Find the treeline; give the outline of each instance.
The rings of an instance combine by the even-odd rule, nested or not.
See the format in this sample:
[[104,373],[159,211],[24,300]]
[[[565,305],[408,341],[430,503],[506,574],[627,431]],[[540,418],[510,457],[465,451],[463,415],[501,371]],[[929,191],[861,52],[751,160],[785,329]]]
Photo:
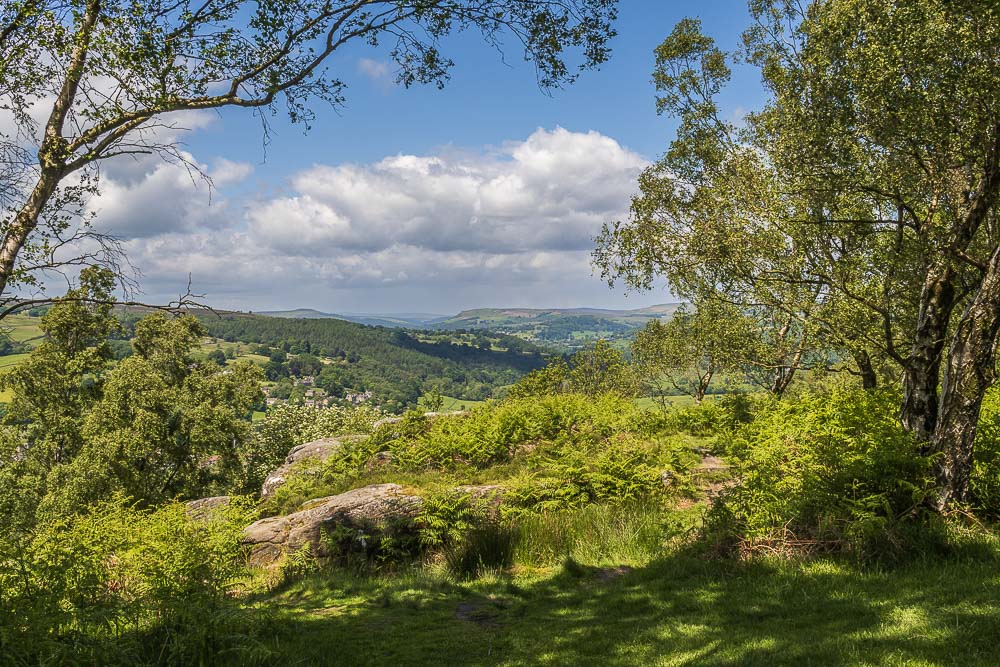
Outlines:
[[200,312],[199,318],[211,336],[230,342],[254,343],[268,347],[273,352],[265,370],[270,380],[304,373],[291,366],[302,363],[286,355],[308,355],[305,359],[328,359],[333,363],[311,364],[309,369],[316,377],[316,384],[335,397],[351,391],[371,391],[374,402],[390,410],[398,410],[415,404],[422,394],[431,389],[446,395],[468,400],[482,400],[493,395],[497,388],[515,383],[523,374],[546,365],[543,349],[512,336],[473,334],[467,335],[436,332],[415,332],[366,326],[336,319],[298,320],[229,313],[218,316]]
[[546,321],[544,327],[535,334],[539,340],[572,344],[577,336],[582,334],[589,339],[599,338],[610,339],[628,338],[636,332],[637,327],[608,319],[585,315],[563,317]]

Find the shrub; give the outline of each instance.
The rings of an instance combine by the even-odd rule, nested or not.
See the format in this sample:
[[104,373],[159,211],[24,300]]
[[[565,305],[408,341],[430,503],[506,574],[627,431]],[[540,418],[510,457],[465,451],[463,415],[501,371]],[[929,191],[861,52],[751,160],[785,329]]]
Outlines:
[[549,511],[605,501],[621,503],[643,498],[655,497],[666,492],[659,473],[665,466],[677,471],[680,467],[672,457],[669,448],[661,449],[628,433],[621,433],[596,442],[584,444],[578,441],[566,441],[532,453],[528,472],[523,473],[509,483],[503,508],[509,513]]
[[401,467],[408,469],[436,468],[451,469],[466,466],[483,468],[510,460],[521,444],[549,441],[595,442],[618,432],[641,428],[645,416],[631,401],[612,395],[590,398],[575,393],[535,398],[512,399],[478,408],[467,418],[445,418],[433,420],[423,432],[396,428],[399,437],[387,440],[386,445]]
[[[415,518],[404,517],[388,522],[368,522],[351,525],[341,523],[323,536],[330,563],[363,571],[378,570],[387,571],[418,561],[430,553],[442,552],[449,557],[475,545],[469,537],[482,527],[488,525],[495,517],[486,498],[473,498],[471,494],[449,488],[431,490],[423,495],[420,511]],[[493,566],[489,557],[485,557],[486,566]]]
[[484,499],[477,501],[468,493],[456,492],[452,489],[424,494],[420,514],[415,518],[420,530],[420,542],[423,547],[430,550],[448,547],[461,538],[462,534],[485,519],[488,513],[487,503]]
[[424,552],[417,523],[408,517],[401,517],[385,522],[366,521],[354,524],[341,523],[322,534],[328,556],[324,563],[365,571],[376,570],[391,571],[404,564],[411,563],[420,558]]
[[894,560],[921,542],[915,536],[935,533],[935,519],[922,508],[930,488],[928,459],[919,456],[914,440],[903,431],[895,414],[898,398],[887,391],[839,390],[774,402],[758,414],[756,420],[738,431],[732,441],[730,453],[735,460],[738,484],[724,493],[709,515],[708,534],[718,546],[728,549],[792,551],[848,551],[863,559]]
[[726,411],[714,400],[707,400],[700,403],[689,406],[675,408],[666,415],[664,427],[668,430],[676,432],[683,432],[698,436],[715,436],[726,421]]
[[63,664],[67,662],[92,664],[161,662],[175,664],[203,663],[221,650],[256,652],[262,648],[244,634],[255,626],[254,613],[240,609],[230,600],[247,574],[240,544],[241,528],[246,522],[248,511],[238,503],[206,520],[193,520],[181,503],[169,504],[155,511],[140,511],[121,498],[95,505],[88,512],[40,526],[27,546],[14,551],[0,548],[0,653],[12,657],[12,662]]
[[335,406],[321,409],[287,404],[281,404],[270,408],[265,419],[259,423],[242,455],[245,472],[244,478],[238,481],[235,489],[241,492],[256,492],[268,474],[279,465],[295,446],[323,438],[344,435],[367,434],[372,432],[375,422],[384,417],[384,413],[370,406]]
[[[541,510],[575,506],[605,499],[622,501],[661,492],[660,472],[666,469],[679,473],[689,464],[690,448],[675,439],[658,440],[663,417],[636,407],[632,401],[611,395],[592,398],[573,393],[532,399],[512,399],[479,407],[467,416],[441,417],[431,420],[415,414],[385,426],[368,439],[345,444],[335,456],[322,463],[302,465],[302,474],[293,474],[268,503],[266,513],[292,511],[308,499],[336,493],[373,481],[400,481],[401,477],[417,478],[422,487],[428,477],[464,480],[488,469],[505,477],[504,486],[509,492],[505,505],[526,510]],[[390,456],[375,459],[386,450]]]

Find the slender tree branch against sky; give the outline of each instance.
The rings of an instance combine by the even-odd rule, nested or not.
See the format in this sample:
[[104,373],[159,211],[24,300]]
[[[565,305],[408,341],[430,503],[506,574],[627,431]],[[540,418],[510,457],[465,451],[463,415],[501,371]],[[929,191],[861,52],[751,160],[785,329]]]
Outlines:
[[356,43],[385,48],[397,84],[445,86],[454,62],[442,48],[442,40],[454,32],[474,32],[488,45],[531,62],[538,85],[547,91],[573,82],[582,70],[598,66],[609,57],[608,40],[614,36],[615,0],[496,1],[492,0],[427,2],[298,0],[259,3],[236,0],[187,0],[180,2],[96,0],[45,1],[23,0],[7,4],[0,15],[0,97],[14,127],[3,137],[6,175],[2,194],[4,209],[0,247],[0,296],[10,296],[13,287],[38,284],[38,271],[63,267],[69,242],[98,243],[90,259],[112,265],[119,249],[105,236],[88,232],[88,201],[100,191],[100,165],[116,159],[154,157],[185,167],[194,177],[209,175],[181,148],[177,133],[184,125],[178,116],[231,107],[258,110],[268,136],[267,115],[283,111],[292,122],[310,126],[320,106],[341,107],[346,101],[346,85],[333,60],[340,51]]

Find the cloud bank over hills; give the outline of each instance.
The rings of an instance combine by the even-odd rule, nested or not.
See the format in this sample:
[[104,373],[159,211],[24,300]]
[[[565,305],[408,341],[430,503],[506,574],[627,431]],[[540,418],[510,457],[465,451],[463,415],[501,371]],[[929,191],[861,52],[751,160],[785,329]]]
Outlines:
[[[195,288],[221,307],[263,308],[292,303],[331,309],[363,311],[420,309],[450,312],[468,306],[504,303],[545,306],[619,303],[590,269],[590,254],[602,223],[625,216],[637,177],[648,160],[598,132],[574,132],[559,127],[537,130],[526,138],[479,151],[441,150],[429,155],[394,155],[369,164],[315,164],[295,172],[279,191],[253,183],[253,165],[222,160],[201,163],[192,155],[184,155],[212,178],[214,190],[182,164],[167,164],[153,159],[119,163],[105,175],[101,195],[90,204],[101,229],[125,239],[132,262],[143,272],[142,284],[149,296],[173,296],[192,273]],[[649,304],[665,300],[662,292],[648,296]]]

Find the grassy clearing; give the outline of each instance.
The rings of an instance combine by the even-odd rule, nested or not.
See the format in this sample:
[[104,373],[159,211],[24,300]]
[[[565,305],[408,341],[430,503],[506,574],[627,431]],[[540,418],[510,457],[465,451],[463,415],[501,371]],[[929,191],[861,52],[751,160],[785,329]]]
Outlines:
[[862,570],[837,560],[732,562],[713,561],[679,550],[629,567],[606,557],[595,564],[568,561],[565,565],[460,583],[448,576],[442,567],[430,567],[391,577],[363,578],[346,574],[311,576],[266,600],[275,609],[273,646],[292,664],[321,664],[334,658],[343,664],[374,665],[803,665],[877,664],[892,665],[995,664],[995,647],[1000,635],[1000,556],[995,545],[972,548],[947,560],[919,562],[890,571]]
[[[668,409],[690,407],[696,405],[694,398],[686,395],[665,396]],[[636,405],[641,408],[647,410],[660,410],[662,407],[659,397],[644,396],[635,400]],[[705,402],[716,401],[717,395],[709,395],[704,398]]]
[[227,365],[230,365],[238,360],[247,360],[258,365],[262,366],[269,362],[269,358],[258,354],[241,354],[232,359],[227,359]]
[[205,359],[207,355],[215,350],[220,350],[227,355],[227,365],[230,365],[237,360],[247,360],[262,366],[269,361],[269,357],[262,355],[250,353],[251,347],[256,347],[245,343],[237,343],[224,341],[220,339],[208,338],[203,341],[196,351],[194,356],[198,359]]
[[[949,550],[925,549],[894,567],[863,565],[845,556],[786,559],[759,555],[753,560],[709,558],[710,542],[694,540],[708,506],[703,492],[716,491],[729,472],[721,467],[711,474],[691,474],[694,491],[655,502],[648,494],[623,507],[614,496],[577,507],[535,510],[500,521],[495,532],[475,530],[420,565],[397,565],[394,574],[362,574],[351,569],[321,570],[275,591],[251,599],[268,610],[274,663],[320,664],[331,661],[362,665],[844,665],[993,665],[1000,630],[1000,539],[988,529],[952,528]],[[452,484],[469,469],[380,470],[352,480],[354,484],[393,480],[415,490]],[[510,490],[521,476],[562,451],[542,444],[528,457],[481,469],[468,482],[498,481]],[[713,438],[678,433],[669,440],[671,451],[704,451]],[[587,430],[578,423],[564,427],[563,435]],[[635,409],[628,404],[616,406],[622,412]],[[503,569],[483,566],[503,562]],[[613,447],[614,437],[601,446]]]
[[11,339],[17,342],[36,342],[42,338],[42,330],[39,328],[40,318],[35,317],[31,317],[25,314],[15,314],[4,318],[3,324],[2,328],[8,333]]
[[0,375],[12,369],[30,356],[27,352],[23,354],[16,354],[0,356]]
[[[442,401],[441,410],[448,411],[469,410],[478,406],[484,405],[487,401],[479,401],[446,396],[441,396]],[[419,407],[428,407],[428,397],[425,395],[420,398],[418,402]]]

